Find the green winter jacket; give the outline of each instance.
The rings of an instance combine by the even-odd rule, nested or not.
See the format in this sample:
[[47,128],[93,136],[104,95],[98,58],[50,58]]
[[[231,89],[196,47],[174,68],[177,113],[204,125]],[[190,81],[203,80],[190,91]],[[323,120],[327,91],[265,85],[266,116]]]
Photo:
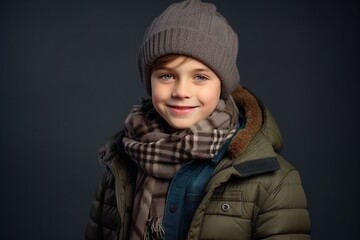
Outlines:
[[[239,131],[233,139],[228,149],[228,153],[221,161],[215,170],[206,188],[206,193],[195,213],[188,234],[188,239],[201,239],[228,240],[232,239],[243,240],[310,240],[310,219],[307,207],[307,202],[298,171],[282,157],[279,154],[282,142],[280,132],[269,111],[246,89],[238,87],[232,95],[239,109],[243,109],[246,121],[245,127]],[[96,194],[96,198],[91,208],[90,219],[86,228],[86,239],[92,240],[99,239],[128,239],[132,207],[126,199],[132,199],[135,185],[136,167],[124,153],[121,142],[122,131],[113,137],[99,152],[102,163],[106,166],[104,174]]]

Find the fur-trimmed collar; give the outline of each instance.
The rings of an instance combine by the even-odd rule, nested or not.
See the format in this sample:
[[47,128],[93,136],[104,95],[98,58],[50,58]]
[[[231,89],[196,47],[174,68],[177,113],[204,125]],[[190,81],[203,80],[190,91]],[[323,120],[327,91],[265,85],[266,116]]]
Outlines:
[[243,153],[260,130],[269,141],[275,151],[279,151],[281,148],[281,136],[277,126],[270,113],[251,92],[242,86],[238,86],[232,94],[234,100],[238,107],[238,108],[242,108],[246,119],[244,128],[238,131],[238,132],[233,138],[233,140],[228,149],[230,159],[233,159],[238,157]]
[[233,99],[239,108],[243,108],[246,120],[245,127],[238,132],[234,137],[232,142],[228,149],[231,158],[235,158],[239,156],[246,148],[250,142],[253,138],[257,131],[259,131],[262,125],[263,118],[261,109],[259,104],[255,97],[248,91],[244,87],[238,86],[232,94]]

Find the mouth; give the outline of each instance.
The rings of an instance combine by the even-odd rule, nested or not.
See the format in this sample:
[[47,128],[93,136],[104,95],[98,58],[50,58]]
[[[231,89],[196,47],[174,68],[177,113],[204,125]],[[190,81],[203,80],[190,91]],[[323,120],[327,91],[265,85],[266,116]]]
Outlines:
[[186,110],[196,108],[192,106],[171,106],[171,105],[168,107],[180,110]]
[[172,105],[168,105],[169,108],[173,113],[178,115],[179,114],[187,114],[193,111],[196,107],[197,106],[182,106]]

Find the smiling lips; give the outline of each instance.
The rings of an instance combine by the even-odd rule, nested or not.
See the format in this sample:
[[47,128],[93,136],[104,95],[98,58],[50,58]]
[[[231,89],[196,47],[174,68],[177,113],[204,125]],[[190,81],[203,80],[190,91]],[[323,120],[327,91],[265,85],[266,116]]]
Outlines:
[[182,115],[187,114],[193,111],[196,107],[188,106],[178,106],[170,105],[168,106],[171,112],[177,115]]

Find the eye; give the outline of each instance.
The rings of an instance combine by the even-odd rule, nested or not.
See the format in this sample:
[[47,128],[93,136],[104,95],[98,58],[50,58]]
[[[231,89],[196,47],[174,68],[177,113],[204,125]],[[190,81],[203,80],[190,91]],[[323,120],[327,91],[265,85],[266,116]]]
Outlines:
[[159,76],[160,79],[167,80],[173,79],[175,77],[171,74],[163,74]]
[[195,80],[204,81],[209,79],[207,76],[203,75],[196,75],[195,78]]

